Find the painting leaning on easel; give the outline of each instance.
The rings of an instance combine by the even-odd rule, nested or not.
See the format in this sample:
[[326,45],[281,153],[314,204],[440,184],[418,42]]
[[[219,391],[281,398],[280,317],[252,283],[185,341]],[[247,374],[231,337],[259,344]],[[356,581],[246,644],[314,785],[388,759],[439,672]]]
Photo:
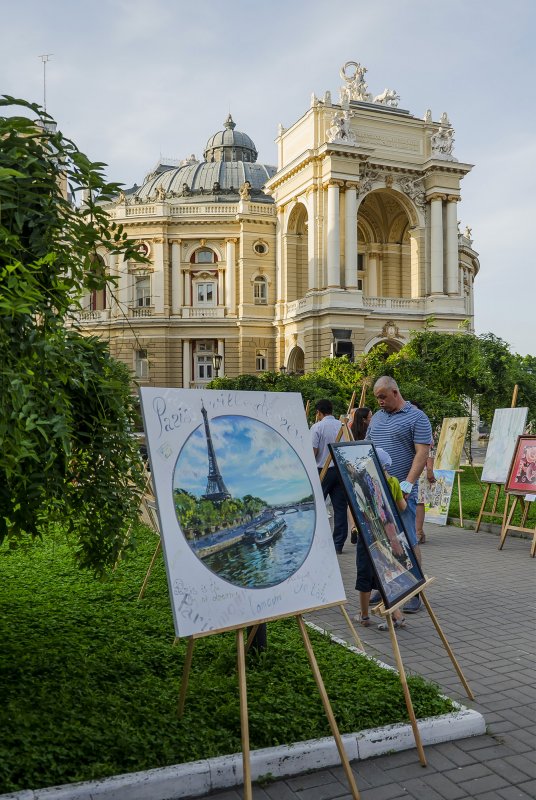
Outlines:
[[300,394],[176,389],[141,388],[140,393],[175,626],[176,636],[190,636],[230,629],[345,601],[345,596]]
[[425,579],[410,543],[374,447],[370,441],[364,440],[328,445],[342,481],[352,515],[372,562],[380,593],[386,608],[392,607],[412,591],[424,583]]
[[521,495],[536,495],[536,436],[532,435],[523,435],[518,437],[516,446],[505,487],[506,493]]
[[421,494],[421,490],[419,485],[419,495],[418,502],[424,502],[425,512],[425,522],[441,525],[446,525],[448,517],[448,513],[451,500],[456,472],[453,470],[440,470],[434,469],[434,474],[436,479],[434,483],[427,483],[426,491]]
[[506,484],[509,469],[516,446],[518,436],[523,433],[529,408],[521,407],[519,408],[504,408],[495,410],[481,478],[482,483]]

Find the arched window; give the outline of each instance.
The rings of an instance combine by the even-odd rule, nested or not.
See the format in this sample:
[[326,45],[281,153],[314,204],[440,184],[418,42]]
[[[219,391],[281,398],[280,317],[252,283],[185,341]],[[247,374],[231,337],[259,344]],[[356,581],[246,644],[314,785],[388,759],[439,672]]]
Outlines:
[[267,304],[268,300],[268,287],[266,278],[262,276],[256,276],[253,283],[254,293],[254,304],[259,305],[263,305]]
[[191,263],[202,264],[207,264],[216,263],[218,259],[214,251],[203,247],[196,250],[192,255],[190,261]]

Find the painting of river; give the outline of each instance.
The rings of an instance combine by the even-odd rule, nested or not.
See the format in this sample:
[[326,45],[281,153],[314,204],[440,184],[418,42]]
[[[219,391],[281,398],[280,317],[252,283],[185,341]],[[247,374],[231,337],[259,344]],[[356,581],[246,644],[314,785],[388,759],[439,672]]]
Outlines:
[[304,465],[288,441],[270,426],[254,418],[241,415],[221,415],[210,418],[203,405],[201,411],[203,422],[193,431],[184,444],[176,461],[173,479],[173,496],[175,512],[183,534],[191,550],[212,573],[236,586],[257,589],[274,586],[290,578],[305,561],[311,548],[315,532],[316,515],[313,489]]
[[253,540],[242,540],[231,548],[214,553],[205,557],[202,562],[211,570],[227,581],[250,588],[273,586],[292,576],[303,563],[311,546],[315,522],[314,506],[306,510],[297,512],[290,511],[280,517],[285,523],[285,529],[275,540],[263,547],[258,547]]

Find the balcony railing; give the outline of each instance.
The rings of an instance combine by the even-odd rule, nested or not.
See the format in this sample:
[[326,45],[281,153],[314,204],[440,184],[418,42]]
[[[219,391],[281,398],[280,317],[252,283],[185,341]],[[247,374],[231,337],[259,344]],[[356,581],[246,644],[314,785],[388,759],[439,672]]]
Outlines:
[[131,306],[129,309],[129,315],[134,318],[144,318],[153,316],[153,308],[151,307]]
[[210,307],[206,308],[202,307],[183,307],[182,314],[182,318],[219,318],[223,319],[225,315],[225,309],[222,307]]
[[92,323],[104,321],[109,319],[109,310],[86,310],[88,309],[78,312],[78,321],[85,323]]
[[401,298],[371,297],[363,296],[363,304],[364,308],[393,310],[398,312],[406,310],[410,312],[414,311],[425,310],[425,299]]

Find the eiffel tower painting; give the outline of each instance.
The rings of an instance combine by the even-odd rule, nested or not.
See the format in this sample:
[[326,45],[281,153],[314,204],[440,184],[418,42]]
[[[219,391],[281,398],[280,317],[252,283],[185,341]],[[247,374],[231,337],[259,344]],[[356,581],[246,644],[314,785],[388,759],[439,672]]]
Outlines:
[[231,497],[231,496],[225,485],[218,467],[206,410],[203,405],[201,409],[203,417],[207,443],[208,459],[208,472],[206,492],[202,497],[203,499],[220,502]]

